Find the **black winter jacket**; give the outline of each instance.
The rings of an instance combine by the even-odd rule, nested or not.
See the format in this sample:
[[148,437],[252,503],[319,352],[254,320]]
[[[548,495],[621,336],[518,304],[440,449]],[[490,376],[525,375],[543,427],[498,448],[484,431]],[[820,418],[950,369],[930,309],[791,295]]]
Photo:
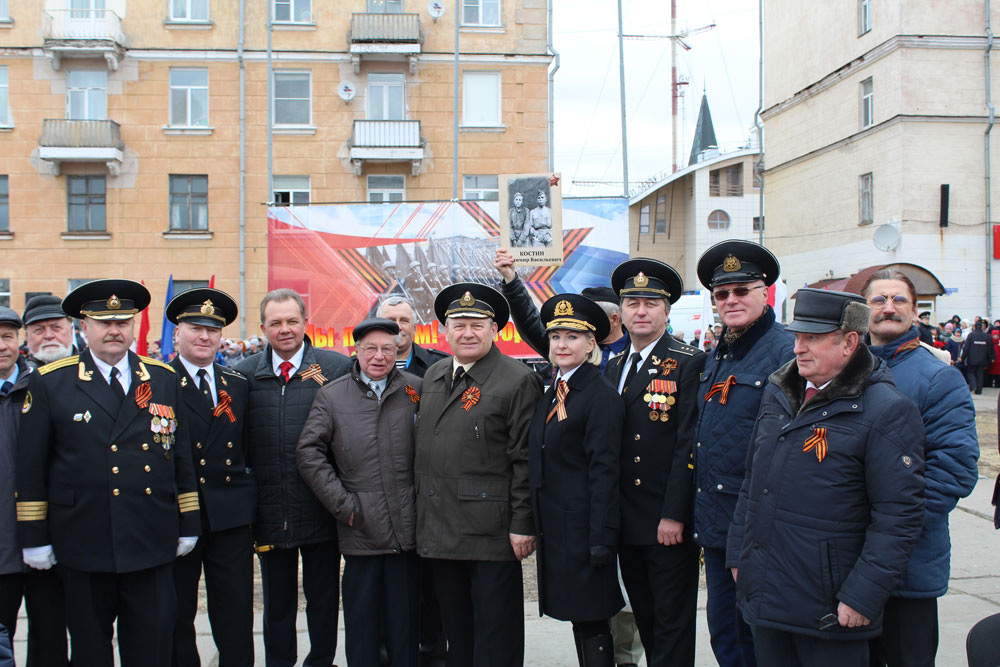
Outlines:
[[[747,463],[747,472],[728,539],[727,566],[738,567],[737,600],[747,624],[827,639],[864,640],[880,635],[883,607],[904,571],[922,526],[924,495],[923,426],[916,406],[893,385],[887,366],[862,344],[843,370],[803,408],[805,385],[794,360],[773,373],[764,395]],[[872,620],[868,626],[848,628],[837,625],[821,629],[823,616],[836,614],[840,601]],[[823,461],[817,455],[820,439],[825,440]]]
[[349,372],[351,363],[347,357],[338,353],[314,348],[306,338],[302,363],[287,384],[273,372],[271,347],[240,362],[235,369],[246,376],[250,384],[248,419],[248,450],[250,465],[256,474],[258,489],[258,504],[254,535],[258,548],[265,547],[287,548],[333,540],[337,538],[336,521],[314,495],[299,475],[296,463],[296,445],[316,394],[321,386]]

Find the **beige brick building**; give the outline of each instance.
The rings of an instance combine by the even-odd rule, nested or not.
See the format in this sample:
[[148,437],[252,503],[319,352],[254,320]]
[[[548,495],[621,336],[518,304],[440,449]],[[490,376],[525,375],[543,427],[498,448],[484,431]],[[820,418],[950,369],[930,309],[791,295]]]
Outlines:
[[[215,278],[216,286],[236,296],[244,292],[247,334],[257,331],[256,304],[267,288],[266,203],[344,202],[452,199],[454,49],[456,6],[460,6],[458,197],[495,198],[497,174],[548,170],[549,122],[546,0],[465,0],[441,3],[445,13],[434,20],[425,0],[57,0],[0,2],[0,300],[20,311],[31,292],[65,293],[79,281],[110,276],[144,280],[153,295],[151,340],[157,338],[168,275],[173,275],[177,290]],[[268,11],[271,17],[273,192],[268,190]],[[342,100],[341,88],[350,88],[354,99]],[[225,335],[240,336],[238,323]]]

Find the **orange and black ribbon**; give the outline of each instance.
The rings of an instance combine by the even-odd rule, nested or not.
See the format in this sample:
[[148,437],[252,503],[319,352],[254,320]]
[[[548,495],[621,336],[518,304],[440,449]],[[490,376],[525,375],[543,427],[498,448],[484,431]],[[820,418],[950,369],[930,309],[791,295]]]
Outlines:
[[136,403],[140,409],[145,409],[151,400],[152,394],[151,388],[149,382],[144,382],[137,387],[135,395],[135,399]]
[[420,396],[411,385],[406,385],[404,389],[406,394],[410,399],[414,403],[420,403]]
[[725,381],[714,384],[709,391],[704,397],[704,400],[707,401],[717,394],[720,394],[719,404],[724,405],[727,403],[729,391],[736,382],[735,375],[730,375]]
[[558,421],[563,421],[568,417],[565,405],[565,400],[569,391],[568,384],[563,380],[559,380],[557,384],[556,393],[556,405],[551,409],[546,418],[546,424],[550,421],[553,416],[557,416]]
[[461,396],[462,406],[467,412],[471,410],[471,408],[479,402],[481,395],[481,390],[477,387],[473,386],[465,390]]
[[826,437],[827,427],[821,427],[813,426],[813,435],[806,440],[803,447],[803,452],[814,451],[818,461],[822,462],[827,454],[828,448],[828,442]]
[[311,364],[307,370],[299,374],[303,382],[309,379],[311,379],[321,386],[329,380],[322,374],[322,367],[318,364]]
[[236,419],[231,407],[232,400],[227,391],[221,390],[219,393],[219,401],[213,411],[213,416],[217,418],[224,414],[228,417],[231,423],[235,423]]

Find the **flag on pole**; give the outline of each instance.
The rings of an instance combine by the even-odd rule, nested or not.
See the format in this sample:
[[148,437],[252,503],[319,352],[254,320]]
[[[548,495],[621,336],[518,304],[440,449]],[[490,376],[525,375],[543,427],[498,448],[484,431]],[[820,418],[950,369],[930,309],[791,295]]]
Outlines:
[[166,305],[173,299],[173,283],[172,274],[169,276],[164,305],[163,321],[160,346],[163,360],[168,362],[174,353],[173,334],[175,327],[166,317]]
[[779,274],[776,282],[769,287],[767,303],[774,310],[776,322],[783,322],[785,304],[787,299],[787,287]]
[[[140,320],[139,333],[136,350],[138,355],[148,355],[148,336],[150,328],[148,306],[140,313]],[[141,282],[144,286],[144,281]]]
[[216,274],[212,274],[210,278],[210,279],[208,287],[214,289],[215,275]]

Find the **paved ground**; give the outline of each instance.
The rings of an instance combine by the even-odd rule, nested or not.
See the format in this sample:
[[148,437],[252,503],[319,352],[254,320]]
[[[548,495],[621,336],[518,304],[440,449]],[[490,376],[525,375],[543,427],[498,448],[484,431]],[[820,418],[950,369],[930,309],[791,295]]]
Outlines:
[[[994,548],[1000,552],[1000,534],[993,528],[991,500],[996,472],[1000,467],[1000,457],[997,452],[997,428],[996,417],[998,389],[985,389],[983,396],[974,396],[982,450],[981,477],[972,495],[961,502],[951,516],[952,556],[951,583],[949,593],[939,602],[940,642],[937,664],[952,667],[966,664],[965,638],[970,628],[979,620],[991,614],[1000,613],[1000,570]],[[526,635],[526,667],[574,667],[577,663],[569,624],[538,617],[536,604],[530,600],[525,603]],[[696,665],[702,667],[717,665],[710,649],[705,618],[705,593],[702,589],[699,598],[699,620]],[[205,665],[215,667],[217,659],[206,615],[200,614],[198,620],[199,644]],[[264,665],[260,614],[255,615],[255,635],[258,665]],[[303,615],[299,614],[299,655],[304,657],[308,648]],[[19,664],[24,664],[25,645],[23,630],[15,642],[15,653]],[[343,667],[347,664],[343,656],[343,626],[342,622],[337,664]],[[24,618],[18,626],[24,628]]]

